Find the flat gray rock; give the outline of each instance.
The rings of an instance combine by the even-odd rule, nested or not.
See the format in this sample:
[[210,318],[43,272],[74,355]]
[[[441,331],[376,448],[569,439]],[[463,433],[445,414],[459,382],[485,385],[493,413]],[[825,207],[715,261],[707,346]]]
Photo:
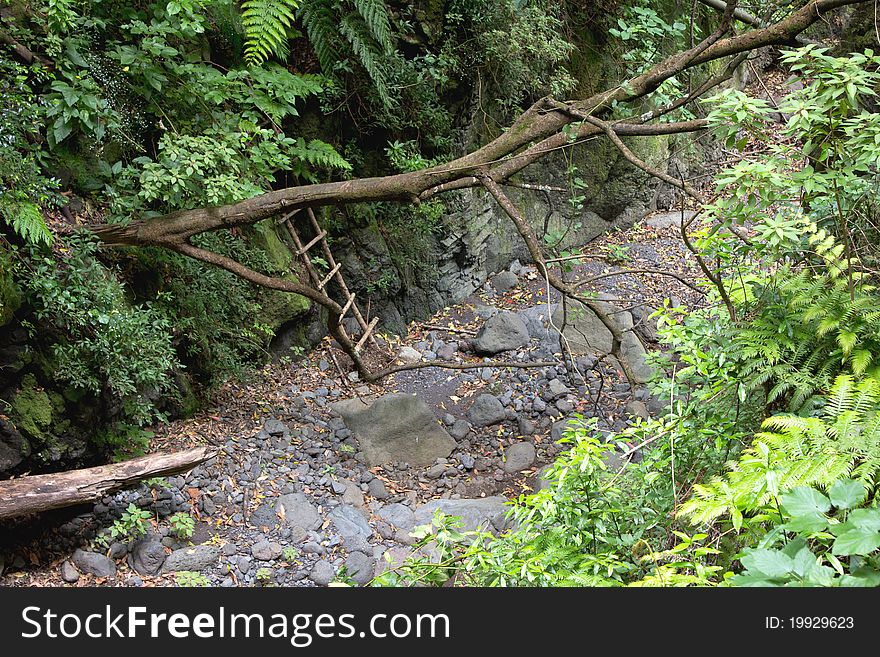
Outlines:
[[221,551],[219,547],[207,545],[200,545],[196,546],[184,548],[173,551],[166,559],[161,570],[165,573],[181,571],[200,571],[216,564],[219,559]]
[[77,549],[74,553],[71,559],[74,566],[82,573],[92,574],[96,577],[111,577],[116,575],[116,566],[114,562],[106,556],[102,554]]
[[397,393],[381,397],[370,405],[352,403],[348,400],[334,404],[333,409],[341,415],[346,425],[353,433],[370,467],[396,462],[405,462],[415,467],[425,467],[434,463],[436,459],[448,456],[456,446],[454,439],[439,424],[430,408],[419,398],[409,394]]
[[376,514],[381,518],[390,524],[400,529],[409,530],[415,526],[415,521],[414,512],[408,507],[399,503],[395,503],[381,508]]
[[68,583],[74,583],[78,581],[80,577],[80,573],[69,560],[65,560],[62,564],[60,569],[60,573],[63,580]]
[[435,511],[439,510],[448,515],[461,517],[464,531],[473,531],[478,529],[488,531],[500,531],[506,528],[510,522],[504,517],[508,509],[506,498],[498,496],[484,498],[451,500],[447,499],[433,500],[419,507],[414,514],[415,526],[429,524],[433,519]]
[[[613,346],[613,335],[592,310],[580,302],[576,301],[569,301],[564,309],[560,304],[552,315],[553,323],[556,327],[564,327],[563,333],[573,354],[578,355],[596,353],[610,353]],[[607,307],[609,311],[614,310],[610,305],[599,301],[603,308]]]
[[342,537],[347,539],[358,536],[369,538],[373,532],[363,515],[357,508],[349,505],[343,505],[332,510],[329,516],[335,528]]
[[476,399],[467,413],[469,421],[476,427],[483,427],[496,424],[506,419],[506,412],[504,407],[498,399],[492,395],[488,394],[481,394]]
[[518,281],[518,277],[512,271],[502,271],[491,279],[492,286],[494,287],[497,292],[502,293],[506,292],[517,285]]
[[505,351],[516,349],[529,344],[529,332],[523,320],[514,313],[503,312],[489,318],[472,341],[472,345],[476,353],[484,355],[492,355]]
[[303,493],[292,493],[280,497],[276,505],[276,513],[283,518],[283,523],[291,527],[300,527],[306,530],[314,530],[321,526],[321,519],[314,504],[313,505]]

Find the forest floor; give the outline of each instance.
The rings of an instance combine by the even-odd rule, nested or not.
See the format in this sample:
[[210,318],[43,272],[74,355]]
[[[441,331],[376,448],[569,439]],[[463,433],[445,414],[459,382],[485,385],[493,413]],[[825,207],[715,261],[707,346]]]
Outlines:
[[[489,283],[470,297],[422,322],[414,322],[405,336],[383,337],[382,344],[394,354],[407,345],[429,360],[437,354],[462,363],[481,364],[474,370],[427,368],[394,374],[379,385],[365,385],[340,368],[329,339],[297,362],[277,362],[221,389],[212,408],[159,428],[152,442],[151,452],[211,444],[221,449],[218,456],[186,474],[107,496],[93,507],[66,509],[9,524],[0,533],[0,586],[164,586],[182,582],[179,572],[200,572],[203,584],[227,586],[326,584],[336,577],[363,584],[385,567],[385,553],[397,564],[412,550],[409,529],[427,519],[424,504],[433,499],[444,500],[443,511],[470,513],[472,525],[501,527],[504,502],[540,486],[540,470],[563,449],[557,441],[569,418],[597,416],[599,429],[617,431],[657,403],[645,388],[631,389],[612,360],[580,359],[566,363],[553,331],[499,357],[521,361],[555,361],[555,366],[532,368],[492,368],[468,351],[468,340],[492,314],[503,311],[547,317],[547,305],[558,301],[532,266],[516,267],[514,286],[500,293]],[[422,469],[398,462],[370,468],[364,463],[352,435],[333,408],[334,402],[357,397],[367,402],[393,392],[412,393],[424,401],[457,443],[451,454]],[[631,229],[602,236],[585,247],[586,259],[567,274],[574,281],[618,270],[668,270],[696,284],[700,273],[679,237],[677,212],[648,217]],[[645,346],[656,348],[650,313],[670,298],[673,305],[698,306],[702,296],[675,278],[651,273],[629,273],[599,279],[588,287],[632,313]],[[131,503],[151,513],[148,535],[136,540],[114,539],[102,545],[95,542],[97,532],[113,523]],[[479,394],[492,394],[504,407],[505,418],[486,427],[470,426],[468,409]],[[197,519],[191,539],[177,539],[169,527],[168,514],[181,510]]]

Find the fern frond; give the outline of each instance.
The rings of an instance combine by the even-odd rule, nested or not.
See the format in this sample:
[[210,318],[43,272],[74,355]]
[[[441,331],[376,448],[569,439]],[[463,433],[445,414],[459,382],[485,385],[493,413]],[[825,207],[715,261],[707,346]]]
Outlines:
[[354,7],[363,20],[370,33],[376,41],[386,53],[391,51],[392,47],[390,23],[387,9],[384,0],[353,0]]
[[300,5],[297,15],[305,29],[312,47],[324,73],[328,75],[333,74],[334,67],[339,58],[334,42],[338,35],[338,23],[333,11],[331,3],[326,0],[313,0]]
[[299,0],[242,0],[242,24],[246,32],[245,51],[245,60],[249,66],[259,66],[274,54],[285,60],[288,52],[287,43],[289,30],[294,22],[296,10],[299,6]]
[[373,83],[378,96],[386,109],[393,107],[395,103],[391,95],[386,79],[385,72],[380,63],[381,58],[383,53],[377,49],[374,41],[364,22],[353,14],[349,14],[343,18],[340,24],[340,32],[347,40]]
[[19,236],[29,243],[51,245],[53,237],[38,206],[26,200],[15,199],[11,194],[5,194],[0,197],[0,214]]

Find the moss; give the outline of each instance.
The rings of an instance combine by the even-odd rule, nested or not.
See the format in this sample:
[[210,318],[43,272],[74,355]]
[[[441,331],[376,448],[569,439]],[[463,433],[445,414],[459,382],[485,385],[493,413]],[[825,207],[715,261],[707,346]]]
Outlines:
[[46,437],[48,428],[52,425],[57,401],[54,403],[47,392],[37,386],[35,378],[30,374],[23,377],[19,390],[13,398],[11,404],[11,416],[19,429],[34,438],[42,439]]
[[12,319],[15,312],[21,305],[22,299],[20,290],[13,279],[11,273],[11,255],[5,250],[0,247],[0,327],[8,324]]
[[252,226],[248,232],[248,238],[250,243],[264,252],[272,265],[278,271],[288,271],[294,259],[289,248],[281,239],[270,221],[263,221]]

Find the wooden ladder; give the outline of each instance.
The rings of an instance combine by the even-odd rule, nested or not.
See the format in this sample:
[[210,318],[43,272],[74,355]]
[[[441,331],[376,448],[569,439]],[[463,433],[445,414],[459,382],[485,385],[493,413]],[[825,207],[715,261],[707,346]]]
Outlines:
[[[378,317],[373,318],[368,324],[355,301],[355,294],[350,291],[341,272],[341,263],[336,262],[326,240],[327,232],[320,227],[311,208],[305,208],[315,235],[308,243],[303,243],[291,220],[295,215],[304,209],[300,208],[285,215],[281,221],[287,227],[296,247],[295,256],[302,260],[314,288],[321,292],[332,280],[338,285],[345,299],[338,321],[341,329],[345,330],[342,321],[350,310],[361,328],[363,334],[355,344],[354,350],[358,355],[362,347],[368,342],[376,349],[380,349],[374,337],[374,330],[378,322]],[[329,272],[323,275],[317,270],[308,255],[309,251],[317,245],[321,246],[324,258],[328,264]]]

